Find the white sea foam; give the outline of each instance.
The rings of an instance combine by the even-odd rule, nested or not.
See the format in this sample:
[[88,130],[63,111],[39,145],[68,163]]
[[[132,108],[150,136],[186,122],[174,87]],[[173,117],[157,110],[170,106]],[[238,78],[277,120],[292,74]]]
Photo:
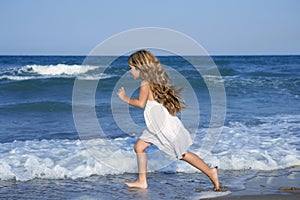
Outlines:
[[[82,140],[67,140],[17,141],[10,143],[2,143],[0,147],[0,180],[4,180],[15,179],[21,181],[31,180],[35,178],[58,179],[68,178],[73,179],[98,175],[133,173],[137,172],[136,159],[135,154],[132,148],[136,138],[129,137],[127,138]],[[300,129],[300,115],[279,115],[279,116],[259,118],[260,122],[256,125],[246,125],[240,122],[233,122],[223,128],[223,132],[212,152],[202,159],[209,164],[215,165],[224,170],[243,170],[247,169],[256,170],[274,170],[288,168],[294,166],[300,166],[300,154],[299,150],[300,138],[296,131]],[[157,155],[158,149],[152,148],[147,152],[149,161],[148,166],[148,171],[173,171],[189,173],[198,171],[184,162],[180,161],[174,161],[162,153]],[[189,149],[201,157],[200,148],[203,136],[207,130],[203,129],[194,140],[194,145]]]
[[23,76],[3,75],[4,76],[0,76],[0,80],[2,79],[16,81],[29,80],[33,79],[37,79],[37,77],[35,76]]
[[223,169],[232,170],[250,169],[265,170],[276,170],[300,165],[300,151],[299,147],[300,141],[300,137],[299,133],[300,127],[300,115],[277,115],[279,116],[257,118],[261,122],[258,124],[246,125],[240,122],[233,122],[223,128],[223,132],[211,154],[206,157],[205,160],[213,165],[216,165]]
[[[0,180],[15,179],[21,181],[30,180],[36,178],[61,179],[66,178],[76,179],[77,178],[90,176],[94,174],[100,175],[120,173],[120,171],[112,169],[97,161],[92,157],[79,140],[44,140],[40,141],[24,141],[26,142],[17,141],[10,143],[1,144],[1,152],[0,165],[1,169],[0,174]],[[121,172],[133,170],[126,166],[133,166],[120,163],[120,168]],[[101,140],[97,143],[101,146]]]
[[97,68],[96,66],[74,65],[56,64],[58,65],[28,65],[20,69],[23,70],[26,72],[30,72],[42,75],[48,76],[67,75],[71,75],[76,76],[76,75],[85,73],[90,70],[93,70]]
[[[74,179],[88,177],[92,175],[96,175],[119,174],[127,172],[133,173],[137,171],[135,156],[135,154],[132,149],[132,145],[128,144],[128,138],[116,139],[112,141],[107,139],[95,139],[83,142],[79,140],[53,140],[31,141],[15,141],[11,143],[5,143],[1,144],[0,151],[1,156],[0,161],[0,180],[7,180],[14,179],[20,181],[25,181],[37,178],[54,179],[62,179],[67,178]],[[161,165],[164,160],[158,158],[149,164],[149,172],[157,165]],[[125,145],[122,151],[120,148],[116,148],[116,145]],[[97,155],[91,154],[91,151],[97,151]],[[87,150],[85,145],[86,145],[90,148]],[[150,155],[149,160],[152,160]]]
[[232,193],[231,192],[231,191],[220,192],[208,191],[204,191],[198,194],[199,195],[194,195],[187,199],[195,200],[198,199],[196,200],[203,199],[210,199],[219,197],[226,196]]
[[50,78],[70,78],[77,77],[84,80],[92,80],[105,79],[113,77],[113,75],[102,73],[97,73],[97,69],[101,66],[79,65],[74,65],[58,64],[56,65],[27,65],[20,68],[15,68],[9,69],[0,74],[0,79],[18,81],[35,79]]

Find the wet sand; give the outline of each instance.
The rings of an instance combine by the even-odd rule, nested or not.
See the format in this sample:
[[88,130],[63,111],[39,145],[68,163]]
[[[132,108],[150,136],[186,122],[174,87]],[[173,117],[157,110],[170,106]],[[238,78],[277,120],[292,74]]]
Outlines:
[[260,172],[254,177],[246,181],[245,189],[237,191],[234,191],[229,195],[221,197],[215,199],[241,199],[246,200],[250,199],[273,200],[300,199],[300,167],[294,167],[288,169],[265,172]]

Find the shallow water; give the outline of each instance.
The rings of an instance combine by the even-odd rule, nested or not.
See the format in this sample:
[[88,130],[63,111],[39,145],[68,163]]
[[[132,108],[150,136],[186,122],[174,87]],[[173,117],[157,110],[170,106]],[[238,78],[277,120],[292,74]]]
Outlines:
[[285,170],[267,171],[246,170],[232,171],[227,171],[219,170],[220,179],[222,186],[227,188],[227,192],[212,192],[212,185],[206,176],[200,173],[148,173],[148,179],[149,189],[130,189],[124,183],[125,180],[134,181],[137,175],[135,174],[110,175],[102,176],[91,176],[87,178],[83,178],[74,180],[70,179],[34,179],[26,182],[20,181],[0,181],[0,198],[15,199],[43,199],[47,198],[52,199],[140,199],[193,199],[212,198],[220,196],[262,195],[273,194],[289,194],[288,192],[284,193],[280,191],[280,187],[287,186],[299,187],[300,168],[290,168]]

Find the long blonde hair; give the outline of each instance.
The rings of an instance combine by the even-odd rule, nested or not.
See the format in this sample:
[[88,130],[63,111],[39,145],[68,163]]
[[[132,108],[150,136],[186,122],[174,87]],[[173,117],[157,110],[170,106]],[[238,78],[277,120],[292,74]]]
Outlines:
[[128,60],[129,65],[136,67],[140,72],[140,78],[150,83],[150,89],[152,92],[155,100],[163,105],[168,110],[171,115],[175,115],[183,109],[185,108],[183,99],[178,95],[181,89],[178,90],[174,88],[174,86],[170,84],[169,78],[165,70],[158,59],[149,51],[145,50],[139,50],[131,55]]

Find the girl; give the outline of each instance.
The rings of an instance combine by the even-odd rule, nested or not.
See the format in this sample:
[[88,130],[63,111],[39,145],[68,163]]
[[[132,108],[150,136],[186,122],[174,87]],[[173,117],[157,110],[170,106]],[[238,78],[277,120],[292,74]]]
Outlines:
[[220,191],[217,168],[209,168],[203,160],[193,153],[188,151],[189,146],[193,143],[190,135],[176,115],[184,108],[183,101],[178,94],[180,90],[177,90],[170,84],[168,76],[157,58],[150,52],[146,50],[141,50],[134,53],[129,57],[128,62],[131,69],[131,73],[135,79],[142,79],[139,96],[136,99],[127,97],[123,87],[120,88],[117,94],[121,100],[133,106],[141,108],[145,108],[144,112],[144,116],[147,128],[142,134],[138,141],[135,143],[134,148],[137,156],[138,172],[138,179],[134,182],[125,182],[129,187],[146,188],[148,187],[146,175],[147,171],[147,160],[145,150],[147,148],[152,144],[156,145],[161,150],[168,154],[188,163],[200,170],[209,177],[214,186],[215,191]]

